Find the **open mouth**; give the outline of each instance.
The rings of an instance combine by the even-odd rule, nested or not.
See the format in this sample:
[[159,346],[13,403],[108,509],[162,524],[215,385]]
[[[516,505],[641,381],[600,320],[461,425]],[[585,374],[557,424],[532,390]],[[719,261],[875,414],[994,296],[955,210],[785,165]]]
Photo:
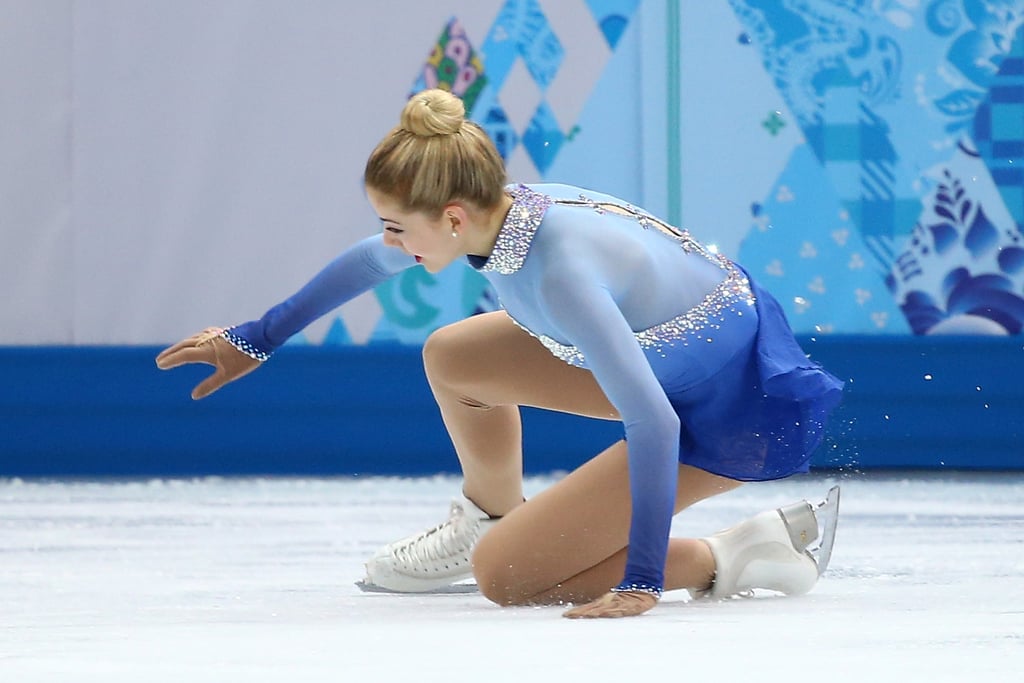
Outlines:
[[419,255],[414,255],[414,257],[417,263],[421,263],[422,261],[422,257]]

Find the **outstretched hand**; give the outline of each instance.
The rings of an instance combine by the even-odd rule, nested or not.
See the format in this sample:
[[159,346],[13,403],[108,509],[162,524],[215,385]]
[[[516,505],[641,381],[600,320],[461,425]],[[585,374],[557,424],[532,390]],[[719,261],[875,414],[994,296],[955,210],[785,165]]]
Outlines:
[[191,397],[196,400],[206,397],[226,384],[247,374],[260,365],[259,361],[238,350],[221,336],[223,328],[207,328],[202,332],[179,342],[161,352],[156,359],[157,367],[165,370],[191,363],[202,363],[215,367],[214,373],[198,384],[191,393]]
[[584,605],[577,606],[565,612],[563,616],[574,619],[579,618],[616,618],[640,615],[654,607],[658,603],[658,598],[650,593],[639,591],[626,591],[622,592],[609,592],[597,599]]

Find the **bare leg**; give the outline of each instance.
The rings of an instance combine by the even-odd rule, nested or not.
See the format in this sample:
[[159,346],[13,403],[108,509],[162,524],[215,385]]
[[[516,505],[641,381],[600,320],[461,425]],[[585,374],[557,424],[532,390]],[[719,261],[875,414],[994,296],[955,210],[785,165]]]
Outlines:
[[[473,558],[474,572],[484,595],[502,605],[581,603],[600,597],[621,580],[625,565],[631,509],[625,441],[619,442],[522,506],[515,509],[480,541]],[[709,548],[696,539],[671,539],[666,566],[666,589],[708,587],[716,569]],[[684,465],[679,467],[676,512],[706,498],[738,487],[741,483]]]
[[589,371],[570,366],[553,356],[534,338],[514,324],[505,313],[500,311],[471,317],[440,329],[429,337],[423,348],[424,363],[428,379],[460,461],[464,477],[464,492],[476,505],[493,516],[505,515],[523,501],[521,427],[518,406],[525,405],[605,419],[618,419],[618,415]]
[[[626,442],[616,444],[523,506],[521,428],[518,406],[526,405],[603,419],[618,419],[617,413],[589,371],[572,367],[551,355],[539,341],[515,325],[503,311],[471,317],[435,332],[426,342],[423,352],[427,376],[464,471],[464,494],[488,514],[506,517],[482,538],[474,555],[474,572],[484,594],[499,604],[544,604],[589,600],[603,594],[622,579],[631,513]],[[705,543],[691,539],[672,539],[666,566],[666,588],[707,587],[714,573],[714,561]],[[740,483],[683,465],[679,470],[676,512],[700,500],[736,487]]]

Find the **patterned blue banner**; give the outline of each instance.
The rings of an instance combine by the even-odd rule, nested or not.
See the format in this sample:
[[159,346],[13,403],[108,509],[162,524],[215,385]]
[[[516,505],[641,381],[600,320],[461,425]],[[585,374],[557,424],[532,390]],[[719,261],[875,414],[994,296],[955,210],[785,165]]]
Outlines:
[[754,223],[740,258],[769,281],[801,331],[1020,334],[1024,293],[1019,250],[1024,202],[1021,170],[1024,166],[1024,117],[1021,52],[1024,3],[1019,0],[933,0],[929,2],[822,0],[729,0],[751,43],[759,50],[763,64],[805,136],[806,148],[795,151],[771,196],[755,207]]

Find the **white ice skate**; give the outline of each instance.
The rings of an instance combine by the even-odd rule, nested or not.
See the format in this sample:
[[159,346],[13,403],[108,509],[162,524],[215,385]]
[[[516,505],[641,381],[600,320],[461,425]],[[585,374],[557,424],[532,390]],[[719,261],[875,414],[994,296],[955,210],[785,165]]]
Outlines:
[[477,542],[496,522],[464,496],[452,501],[448,520],[429,530],[384,546],[366,563],[366,578],[357,584],[363,591],[407,593],[446,592],[465,592],[478,590],[475,584],[458,583],[472,577],[471,554]]
[[811,589],[828,566],[834,541],[838,515],[839,489],[837,485],[829,491],[826,500],[816,506],[804,501],[762,513],[735,526],[702,539],[709,546],[716,563],[716,573],[710,589],[690,590],[691,597],[720,599],[757,589],[773,590],[788,595],[802,595]]

